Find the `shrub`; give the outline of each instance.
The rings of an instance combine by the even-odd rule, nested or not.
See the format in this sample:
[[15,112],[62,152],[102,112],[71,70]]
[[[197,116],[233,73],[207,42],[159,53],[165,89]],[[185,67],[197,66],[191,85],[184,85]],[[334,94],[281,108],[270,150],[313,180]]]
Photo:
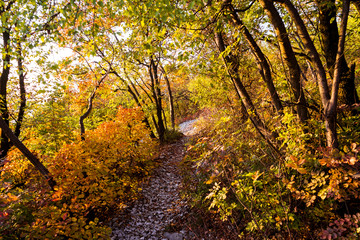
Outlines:
[[[205,209],[216,218],[226,222],[238,238],[253,238],[286,239],[290,237],[298,239],[318,238],[329,239],[358,239],[360,230],[358,226],[359,200],[360,195],[358,191],[360,182],[359,173],[360,168],[359,157],[360,147],[358,143],[347,144],[339,151],[332,151],[320,146],[324,143],[320,139],[321,129],[310,129],[319,126],[315,120],[307,127],[296,124],[296,119],[290,114],[285,114],[280,131],[279,140],[284,143],[281,149],[283,155],[273,152],[260,137],[244,124],[234,118],[215,116],[209,123],[212,128],[196,139],[189,145],[187,156],[183,162],[184,171],[194,173],[184,178],[186,188],[184,194],[189,198],[195,208]],[[301,130],[308,127],[308,131]]]
[[[120,108],[114,121],[103,123],[97,128],[86,133],[86,140],[64,145],[54,157],[45,158],[46,164],[57,183],[56,191],[52,192],[48,190],[45,182],[41,181],[30,165],[25,164],[24,159],[14,150],[9,154],[9,158],[1,177],[4,181],[1,192],[0,219],[1,224],[0,235],[31,239],[109,239],[110,229],[102,223],[111,212],[121,210],[127,202],[136,198],[140,183],[150,172],[154,165],[151,160],[157,145],[150,137],[150,132],[142,122],[143,117],[142,112],[137,109],[126,109]],[[14,188],[14,184],[25,181],[23,188]]]

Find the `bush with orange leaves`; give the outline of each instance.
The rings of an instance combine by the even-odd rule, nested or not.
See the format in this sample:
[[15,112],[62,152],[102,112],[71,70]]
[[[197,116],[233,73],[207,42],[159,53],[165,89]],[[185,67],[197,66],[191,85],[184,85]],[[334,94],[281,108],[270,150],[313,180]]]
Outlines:
[[[128,202],[136,198],[139,190],[139,185],[150,172],[154,165],[152,160],[157,147],[155,141],[150,138],[150,133],[143,122],[143,113],[137,109],[128,109],[120,108],[114,121],[102,123],[98,128],[86,132],[85,141],[79,140],[75,143],[64,145],[58,153],[52,158],[48,158],[46,164],[57,183],[56,191],[52,192],[44,190],[46,184],[39,184],[37,174],[30,174],[34,171],[30,165],[19,172],[19,163],[25,163],[15,149],[11,154],[7,166],[1,175],[4,180],[13,178],[18,180],[36,177],[36,179],[29,179],[21,189],[13,188],[13,184],[2,185],[0,213],[0,236],[5,234],[11,238],[25,237],[31,239],[105,239],[109,237],[109,228],[99,223],[106,220],[107,213],[119,210]],[[27,209],[25,215],[18,209]],[[35,193],[41,193],[41,197]]]

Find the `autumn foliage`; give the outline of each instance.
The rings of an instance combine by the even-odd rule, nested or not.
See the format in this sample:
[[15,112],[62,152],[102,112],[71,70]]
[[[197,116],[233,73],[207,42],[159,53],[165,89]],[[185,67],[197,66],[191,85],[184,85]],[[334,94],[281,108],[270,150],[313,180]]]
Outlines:
[[[266,142],[251,129],[247,125],[247,121],[241,120],[241,114],[232,119],[224,116],[229,109],[216,113],[212,112],[198,122],[199,128],[203,129],[201,134],[188,147],[188,153],[183,162],[185,185],[184,195],[189,199],[195,211],[202,212],[203,225],[196,226],[205,230],[211,224],[216,237],[226,236],[227,239],[246,239],[250,238],[261,239],[287,239],[291,237],[295,239],[308,239],[312,237],[316,239],[359,239],[359,204],[360,196],[358,191],[360,182],[359,174],[360,164],[359,157],[360,145],[356,143],[345,143],[344,149],[338,150],[322,147],[323,143],[307,145],[306,143],[315,139],[308,133],[302,133],[296,128],[304,126],[296,125],[282,129],[279,139],[285,142],[282,150],[286,149],[287,153],[280,155],[270,149]],[[284,126],[294,119],[290,113],[283,117]],[[214,219],[210,224],[208,219]],[[234,231],[228,232],[228,227]]]
[[137,109],[131,109],[119,108],[116,118],[112,121],[103,123],[95,129],[86,132],[86,140],[64,145],[54,156],[46,159],[46,164],[53,175],[58,185],[55,191],[50,191],[35,170],[23,159],[15,148],[9,155],[7,163],[1,174],[1,178],[4,183],[1,190],[1,199],[0,232],[3,239],[25,238],[30,239],[46,238],[51,239],[105,239],[109,237],[109,228],[103,224],[111,214],[111,212],[123,208],[126,203],[136,198],[140,188],[140,184],[149,174],[154,165],[152,161],[157,144],[149,137],[149,131],[143,122],[143,113]]

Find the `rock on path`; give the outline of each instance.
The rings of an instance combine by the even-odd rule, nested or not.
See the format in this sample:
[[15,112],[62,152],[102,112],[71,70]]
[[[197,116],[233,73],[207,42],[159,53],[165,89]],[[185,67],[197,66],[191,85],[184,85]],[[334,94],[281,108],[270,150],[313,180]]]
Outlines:
[[[182,159],[185,153],[184,145],[187,138],[185,137],[177,142],[164,147],[161,152],[160,159],[162,162],[161,166],[154,170],[153,175],[147,184],[142,187],[142,197],[138,200],[121,215],[113,219],[111,224],[112,230],[112,234],[111,239],[116,240],[120,239],[129,240],[167,240],[176,240],[189,239],[193,237],[191,232],[184,230],[177,232],[166,232],[166,228],[180,219],[184,217],[188,209],[186,203],[181,198],[179,194],[182,180],[177,165]],[[181,129],[185,135],[191,135],[191,127],[193,121],[183,124],[186,128]]]
[[179,129],[184,135],[189,136],[194,135],[198,130],[195,124],[197,121],[197,119],[193,119],[195,120],[190,120],[179,124]]

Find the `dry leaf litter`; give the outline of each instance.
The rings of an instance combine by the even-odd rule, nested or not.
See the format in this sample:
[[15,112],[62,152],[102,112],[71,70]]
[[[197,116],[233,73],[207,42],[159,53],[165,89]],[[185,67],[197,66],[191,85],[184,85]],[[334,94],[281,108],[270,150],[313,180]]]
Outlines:
[[120,216],[113,218],[111,223],[112,231],[111,240],[118,240],[122,239],[127,240],[175,240],[190,239],[194,237],[192,232],[184,229],[176,232],[167,231],[170,226],[185,217],[188,210],[186,202],[182,200],[179,193],[181,186],[182,179],[178,169],[178,164],[183,158],[185,154],[185,149],[184,145],[187,140],[187,136],[193,135],[196,131],[196,127],[194,127],[195,120],[191,120],[180,124],[180,130],[185,136],[181,140],[169,145],[165,146],[160,155],[161,166],[154,170],[153,175],[148,182],[142,186],[142,197],[129,206]]

